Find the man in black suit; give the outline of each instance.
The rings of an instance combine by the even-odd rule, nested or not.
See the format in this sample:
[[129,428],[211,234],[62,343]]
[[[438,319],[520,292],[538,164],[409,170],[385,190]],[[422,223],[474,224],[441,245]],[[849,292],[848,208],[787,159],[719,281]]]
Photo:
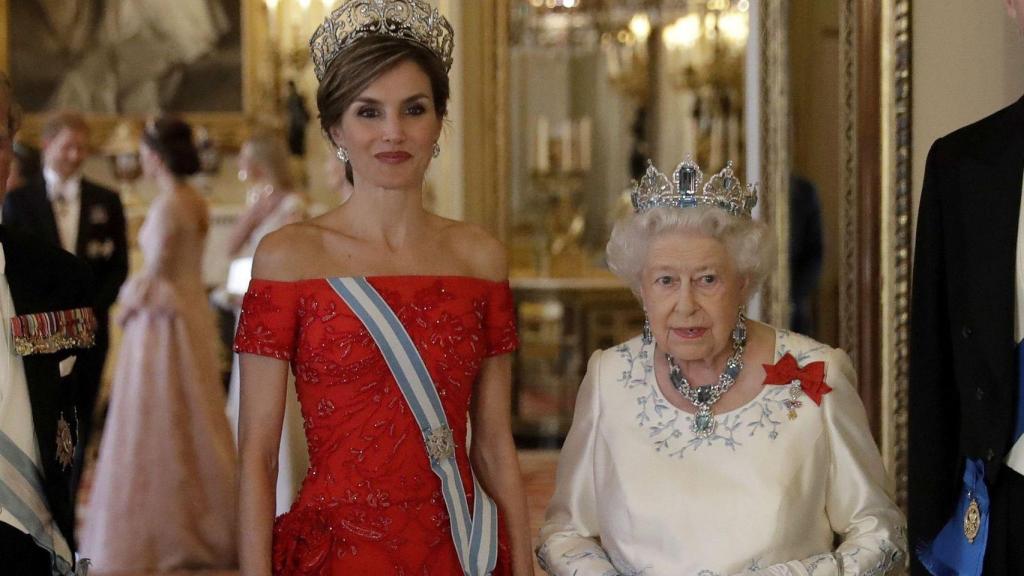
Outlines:
[[[913,574],[984,574],[988,576],[1018,576],[1024,573],[1024,400],[1024,348],[1019,344],[1024,331],[1024,231],[1019,227],[1024,173],[1024,97],[1003,110],[935,141],[928,156],[919,212],[913,282],[909,416],[909,524],[911,544],[920,551],[912,567]],[[1004,0],[1006,7],[1024,33],[1024,0]]]
[[82,452],[76,457],[80,466],[92,431],[93,417],[108,349],[108,313],[128,273],[128,254],[125,219],[122,204],[117,194],[82,177],[81,166],[87,155],[89,130],[81,115],[69,112],[58,112],[44,124],[42,135],[43,177],[9,193],[3,205],[3,221],[11,227],[28,231],[76,255],[88,264],[97,283],[96,300],[92,303],[99,322],[95,347],[80,357],[77,368],[80,385]]
[[[0,223],[0,573],[30,576],[84,574],[74,561],[74,513],[73,456],[77,433],[75,378],[72,369],[80,349],[87,346],[94,336],[95,319],[88,307],[93,300],[92,277],[86,264],[62,250]],[[4,196],[18,114],[7,77],[0,73],[0,201]]]

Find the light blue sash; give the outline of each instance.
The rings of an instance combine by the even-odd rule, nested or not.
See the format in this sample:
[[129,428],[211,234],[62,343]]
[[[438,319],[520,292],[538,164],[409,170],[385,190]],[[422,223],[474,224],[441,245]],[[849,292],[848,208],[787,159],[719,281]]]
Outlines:
[[439,396],[427,368],[409,335],[394,312],[374,288],[362,277],[329,278],[330,285],[366,327],[380,350],[414,416],[421,431],[433,472],[439,477],[450,521],[452,537],[465,576],[485,576],[491,573],[496,565],[498,544],[497,508],[473,476],[475,498],[473,515],[470,516],[467,499],[455,458],[455,443]]
[[0,504],[8,510],[25,528],[38,545],[49,552],[52,560],[51,571],[54,576],[72,574],[72,567],[68,560],[71,556],[71,552],[64,540],[55,538],[56,528],[51,516],[42,482],[42,474],[27,454],[19,448],[8,435],[0,431],[0,500]]

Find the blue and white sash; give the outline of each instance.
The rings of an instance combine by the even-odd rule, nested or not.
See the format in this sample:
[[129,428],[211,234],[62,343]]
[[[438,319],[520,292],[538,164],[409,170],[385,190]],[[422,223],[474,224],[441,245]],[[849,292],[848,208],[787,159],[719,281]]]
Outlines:
[[39,546],[51,553],[51,572],[55,576],[72,574],[72,553],[65,539],[59,532],[50,513],[42,483],[42,475],[29,456],[19,448],[7,434],[0,432],[0,481],[0,502],[24,527]]
[[498,542],[497,511],[495,503],[484,491],[474,476],[474,509],[471,517],[467,498],[455,458],[455,443],[439,396],[425,364],[411,338],[394,312],[365,278],[359,277],[329,278],[329,284],[367,328],[381,352],[414,416],[421,431],[432,469],[441,481],[443,494],[450,520],[452,537],[465,576],[485,576],[491,573],[496,565]]

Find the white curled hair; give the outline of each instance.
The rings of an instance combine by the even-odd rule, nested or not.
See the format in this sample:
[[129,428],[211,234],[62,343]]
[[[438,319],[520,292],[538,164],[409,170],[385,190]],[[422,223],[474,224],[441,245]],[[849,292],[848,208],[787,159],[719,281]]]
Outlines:
[[610,269],[628,284],[634,294],[639,298],[641,277],[650,243],[657,237],[665,233],[681,231],[696,231],[722,242],[733,260],[739,274],[748,280],[746,297],[754,293],[762,284],[772,269],[776,242],[774,235],[767,225],[761,221],[733,215],[719,208],[710,206],[697,206],[683,209],[671,207],[657,207],[640,214],[631,214],[617,221],[606,248],[607,261]]

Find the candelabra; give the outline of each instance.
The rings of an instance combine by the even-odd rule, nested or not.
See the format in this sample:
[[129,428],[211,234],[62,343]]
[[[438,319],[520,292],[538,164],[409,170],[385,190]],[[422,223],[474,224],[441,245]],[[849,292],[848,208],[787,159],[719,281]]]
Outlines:
[[535,228],[535,252],[538,271],[543,275],[549,275],[552,259],[581,253],[580,242],[586,223],[581,193],[586,176],[590,169],[591,157],[592,123],[589,117],[562,120],[553,129],[547,117],[541,116],[536,119],[535,155],[530,176],[539,214],[537,220],[541,225]]

